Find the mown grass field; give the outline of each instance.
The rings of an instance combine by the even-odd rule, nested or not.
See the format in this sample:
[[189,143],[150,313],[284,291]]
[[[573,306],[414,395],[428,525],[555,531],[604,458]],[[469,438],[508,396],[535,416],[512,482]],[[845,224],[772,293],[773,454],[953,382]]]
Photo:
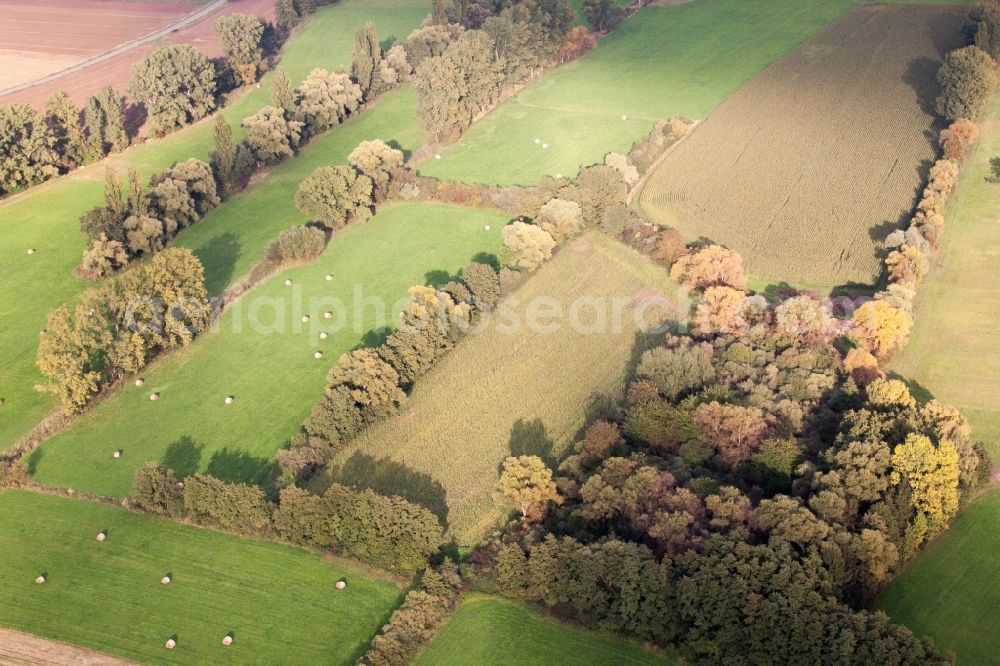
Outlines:
[[[664,270],[620,243],[594,232],[572,243],[512,294],[512,300],[477,333],[465,337],[427,377],[421,378],[399,415],[371,427],[336,457],[331,476],[338,481],[395,493],[425,505],[447,521],[452,535],[463,545],[474,543],[502,517],[505,511],[490,496],[503,459],[512,453],[559,457],[585,424],[587,408],[604,395],[619,399],[638,332],[663,311],[653,300],[656,292],[671,297],[674,289]],[[605,311],[607,326],[601,324],[597,311]],[[562,317],[544,315],[561,309]],[[620,308],[621,317],[614,317],[614,306]]]
[[1000,605],[1000,588],[997,584],[995,573],[1000,565],[1000,493],[993,492],[967,508],[951,528],[927,548],[911,563],[878,600],[878,607],[886,611],[894,621],[906,625],[919,636],[932,636],[939,646],[956,652],[958,664],[981,665],[996,663],[1000,639],[995,629]]
[[605,666],[610,664],[637,666],[670,663],[666,658],[644,650],[636,644],[619,638],[605,637],[548,618],[520,603],[499,597],[478,593],[471,593],[465,596],[456,612],[439,631],[432,643],[416,659],[416,666],[436,666],[446,664],[475,664],[479,666],[499,666],[509,664],[528,666]]
[[[135,469],[152,460],[160,461],[182,476],[201,470],[229,481],[265,482],[275,454],[301,424],[323,392],[327,372],[342,352],[379,341],[377,327],[393,324],[407,297],[407,289],[416,284],[443,283],[481,252],[495,254],[500,246],[500,229],[508,218],[499,212],[432,204],[402,204],[381,210],[370,223],[352,226],[334,235],[322,257],[313,264],[284,271],[265,282],[228,309],[217,327],[186,348],[148,367],[143,388],[129,383],[79,418],[72,426],[43,444],[26,459],[37,481],[119,498],[128,494]],[[367,299],[383,304],[386,320],[380,321],[378,311]],[[121,459],[111,457],[116,447],[124,449]],[[161,393],[158,402],[148,400],[153,391]],[[229,394],[236,398],[233,405],[223,404]],[[315,350],[324,352],[322,360],[313,358]],[[319,339],[321,330],[329,332],[329,339]],[[310,323],[301,323],[301,315],[310,315]],[[324,320],[326,310],[336,315]]]
[[[75,277],[72,270],[79,264],[86,240],[79,232],[79,215],[102,202],[105,166],[111,165],[123,174],[128,165],[140,168],[146,177],[190,156],[207,159],[212,146],[212,118],[164,138],[131,148],[127,152],[42,185],[0,205],[0,262],[9,284],[18,286],[0,291],[0,396],[6,402],[0,409],[0,449],[5,448],[25,434],[56,406],[52,396],[32,390],[43,379],[34,365],[38,331],[44,328],[46,312],[64,302],[72,301],[89,283]],[[305,151],[302,166],[287,164],[276,172],[273,187],[260,196],[250,191],[228,203],[178,242],[196,248],[206,265],[212,291],[218,291],[260,257],[260,249],[282,228],[290,224],[294,186],[280,180],[300,177],[319,164],[341,162],[359,141],[372,138],[395,139],[408,150],[423,143],[414,112],[415,101],[412,90],[402,90],[380,101],[377,107],[358,119],[319,138]],[[286,47],[281,63],[296,84],[315,66],[335,67],[350,60],[354,31],[370,19],[376,23],[380,38],[404,38],[428,11],[423,0],[345,0],[320,11],[297,31]],[[254,89],[223,111],[236,130],[240,120],[270,102],[270,74]],[[272,185],[267,178],[254,188]],[[37,250],[33,257],[25,254],[29,247]]]
[[[0,625],[148,663],[353,663],[396,605],[401,593],[394,583],[376,580],[357,567],[343,562],[327,562],[319,554],[133,514],[115,507],[22,491],[2,490],[0,502]],[[220,643],[227,632],[233,632],[234,644],[227,648]],[[172,651],[165,650],[164,643],[174,635],[178,646]],[[341,592],[333,587],[342,577],[349,585]],[[108,540],[98,543],[94,536],[103,529]],[[48,580],[41,586],[33,581],[42,573]],[[159,580],[169,573],[173,582],[163,586]]]
[[938,148],[929,138],[943,127],[931,109],[938,90],[934,77],[939,66],[941,49],[957,47],[962,13],[956,8],[892,6],[861,6],[788,54],[730,97],[669,154],[645,184],[639,199],[642,209],[655,221],[678,229],[688,239],[708,238],[741,252],[748,272],[760,280],[833,286],[849,283],[873,284],[882,272],[881,241],[893,230],[905,224]]
[[[646,7],[601,41],[596,51],[547,73],[469,129],[458,143],[441,151],[442,159],[429,161],[420,167],[421,174],[452,180],[498,184],[535,184],[543,175],[575,176],[581,166],[602,162],[607,151],[627,151],[636,140],[647,134],[656,122],[679,114],[701,119],[747,81],[807,37],[820,30],[853,5],[855,0],[829,0],[822,2],[801,2],[797,0],[696,0],[688,4]],[[549,148],[533,143],[536,137]]]
[[[916,310],[917,323],[908,346],[893,360],[893,369],[910,382],[916,395],[936,398],[960,408],[972,424],[975,438],[983,442],[994,461],[1000,457],[1000,338],[994,322],[1000,309],[1000,274],[996,268],[1000,259],[1000,186],[985,181],[990,172],[989,161],[1000,154],[1000,104],[995,104],[984,124],[980,142],[966,163],[946,217],[945,234],[937,260],[922,288]],[[1000,653],[1000,640],[994,628],[1000,619],[1000,590],[995,583],[995,573],[1000,567],[1000,494],[993,492],[966,509],[949,531],[928,547],[885,592],[879,603],[895,620],[910,626],[916,633],[931,635],[942,646],[956,651],[960,663],[976,664],[994,663]]]

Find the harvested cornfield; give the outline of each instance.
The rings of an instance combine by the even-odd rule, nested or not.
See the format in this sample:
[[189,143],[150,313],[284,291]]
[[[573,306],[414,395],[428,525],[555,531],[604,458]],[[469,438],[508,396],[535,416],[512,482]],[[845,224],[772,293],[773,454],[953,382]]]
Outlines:
[[875,5],[857,8],[765,70],[727,100],[667,156],[645,185],[640,197],[640,206],[659,223],[673,226],[690,239],[707,238],[741,252],[752,277],[764,281],[786,281],[798,284],[832,286],[851,282],[870,283],[878,278],[880,240],[905,222],[935,154],[937,123],[932,106],[938,91],[935,77],[942,53],[958,45],[961,11],[955,7]]
[[332,479],[405,497],[433,509],[448,525],[451,533],[461,544],[476,543],[506,512],[491,496],[503,459],[510,455],[538,455],[551,461],[559,458],[584,424],[588,405],[596,405],[604,395],[618,400],[636,347],[637,334],[677,309],[669,300],[675,291],[664,270],[628,247],[595,233],[571,243],[500,305],[481,332],[469,334],[427,376],[421,378],[399,414],[369,429],[336,457]]

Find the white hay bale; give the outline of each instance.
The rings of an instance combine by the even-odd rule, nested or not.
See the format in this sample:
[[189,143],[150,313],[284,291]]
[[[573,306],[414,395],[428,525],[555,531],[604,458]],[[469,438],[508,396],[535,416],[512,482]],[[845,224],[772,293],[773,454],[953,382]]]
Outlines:
[[306,323],[310,321],[310,317],[308,315],[304,315],[301,317],[301,321],[304,323]]
[[323,352],[319,351],[316,351],[314,354],[314,358],[317,359],[321,359],[323,356]]
[[119,450],[115,450],[113,453],[113,458],[117,459],[121,458],[122,452],[120,449]]
[[33,255],[35,253],[35,249],[34,248],[29,248],[27,251],[28,256],[29,255]]
[[171,638],[166,641],[165,645],[166,649],[171,650],[176,646],[176,642],[175,640]]
[[535,137],[534,142],[536,145],[541,143],[541,142],[540,138],[536,138]]
[[159,399],[159,392],[155,392],[151,394],[149,398],[151,401],[155,401]]
[[293,284],[291,279],[287,279],[283,282],[286,287],[290,287]]
[[144,384],[144,379],[140,378],[137,378],[134,383],[136,387],[142,387]]
[[233,637],[230,635],[226,635],[222,640],[223,647],[224,646],[231,646],[233,642]]
[[328,333],[324,331],[319,334],[319,338],[324,340],[328,338]]
[[176,484],[176,488],[179,490],[183,490],[184,486],[184,484],[183,482],[179,482]]
[[485,225],[484,226],[484,230],[488,231],[491,230],[491,225],[487,224]]
[[549,147],[547,143],[543,143],[542,146],[543,149],[547,149]]
[[333,315],[332,311],[326,311],[324,314],[324,319],[331,319]]
[[623,121],[627,121],[627,115],[622,115],[622,117],[621,117]]
[[437,160],[440,160],[442,158],[440,154],[435,154],[434,158]]
[[556,179],[560,179],[562,178],[562,174],[561,173],[558,173],[554,175]]
[[162,585],[167,585],[171,583],[171,578],[166,575],[162,577],[160,581]]
[[225,405],[230,405],[234,403],[234,397],[232,396],[227,396],[224,401]]
[[99,532],[96,536],[96,540],[99,542],[102,542],[106,540],[106,534],[102,531],[103,532]]
[[342,590],[346,588],[346,582],[342,580],[341,580],[337,582],[335,586],[337,590]]
[[37,584],[44,584],[46,580],[44,576],[40,575],[36,577],[35,582]]
[[334,277],[332,274],[327,274],[325,277],[325,281],[333,281]]

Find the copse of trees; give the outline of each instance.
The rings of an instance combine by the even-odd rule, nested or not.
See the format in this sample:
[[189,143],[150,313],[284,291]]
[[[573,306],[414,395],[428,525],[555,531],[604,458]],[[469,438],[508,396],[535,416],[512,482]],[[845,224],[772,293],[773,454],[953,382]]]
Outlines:
[[339,229],[350,223],[367,221],[371,216],[371,208],[374,202],[373,194],[374,184],[370,178],[349,165],[322,166],[300,183],[295,195],[296,206],[313,220],[330,229]]
[[58,170],[55,165],[57,160],[57,155],[54,147],[55,141],[48,129],[42,116],[27,104],[15,103],[0,107],[0,193],[7,194],[29,187],[57,174]]
[[145,106],[154,131],[164,134],[201,119],[215,108],[217,87],[215,67],[205,54],[192,46],[184,44],[172,44],[160,48],[144,57],[134,68],[128,90],[130,95]]
[[941,93],[936,100],[936,111],[942,116],[952,121],[962,118],[977,120],[982,116],[997,85],[996,64],[989,54],[976,46],[967,46],[951,52],[946,55],[937,75],[937,80],[941,87]]
[[65,304],[47,314],[47,326],[40,336],[36,362],[48,381],[37,389],[58,394],[65,413],[80,411],[99,391],[121,377],[138,371],[160,352],[189,344],[212,320],[212,310],[204,284],[204,267],[189,249],[170,248],[98,289],[87,289],[74,309]]
[[584,0],[582,6],[583,12],[588,21],[595,30],[602,33],[610,31],[617,27],[626,16],[626,11],[615,3],[614,0]]
[[[363,89],[346,74],[336,71],[329,73],[324,69],[317,68],[313,70],[302,84],[294,90],[293,106],[296,119],[302,122],[312,136],[341,123],[359,108],[363,97]],[[276,101],[280,94],[282,104],[286,103],[284,91],[276,87]]]

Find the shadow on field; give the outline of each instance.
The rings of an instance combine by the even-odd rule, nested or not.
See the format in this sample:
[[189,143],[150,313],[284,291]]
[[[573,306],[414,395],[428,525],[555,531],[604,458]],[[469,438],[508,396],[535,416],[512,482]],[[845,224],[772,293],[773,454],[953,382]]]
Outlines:
[[274,469],[274,463],[270,460],[253,456],[243,451],[233,450],[226,448],[213,453],[206,468],[205,473],[225,482],[230,483],[242,483],[260,486],[268,493],[272,485],[272,473]]
[[353,352],[361,349],[374,349],[384,344],[388,338],[394,331],[395,329],[387,327],[379,327],[381,328],[372,329],[363,334],[358,344],[351,348]]
[[183,436],[168,446],[160,463],[162,467],[173,471],[179,481],[196,473],[199,468],[203,446],[198,444],[189,436]]
[[241,254],[241,247],[235,234],[227,232],[214,237],[201,247],[194,250],[195,255],[205,267],[205,285],[210,296],[218,295],[229,285],[233,277],[236,262]]
[[931,116],[936,116],[935,108],[935,100],[940,90],[936,80],[936,75],[941,63],[938,59],[924,57],[911,60],[901,78],[902,81],[914,90],[918,104],[924,113]]
[[542,459],[548,467],[555,468],[556,462],[554,455],[554,442],[549,436],[541,419],[537,418],[530,421],[520,418],[512,425],[508,447],[511,455],[516,457],[521,456],[536,456]]
[[500,267],[498,258],[496,254],[485,252],[479,252],[474,255],[471,261],[488,265],[499,271]]
[[27,473],[30,475],[34,475],[37,469],[38,464],[44,455],[44,448],[38,447],[33,450],[27,457]]
[[448,511],[445,488],[426,473],[415,471],[402,462],[385,459],[378,459],[356,451],[340,468],[331,467],[329,471],[329,479],[333,482],[359,489],[369,489],[381,495],[397,496],[424,507],[436,515],[443,526],[447,527]]
[[902,376],[894,372],[890,372],[888,376],[892,379],[896,379],[904,382],[907,386],[914,399],[916,399],[918,403],[923,404],[935,398],[933,393],[926,387],[916,380]]

